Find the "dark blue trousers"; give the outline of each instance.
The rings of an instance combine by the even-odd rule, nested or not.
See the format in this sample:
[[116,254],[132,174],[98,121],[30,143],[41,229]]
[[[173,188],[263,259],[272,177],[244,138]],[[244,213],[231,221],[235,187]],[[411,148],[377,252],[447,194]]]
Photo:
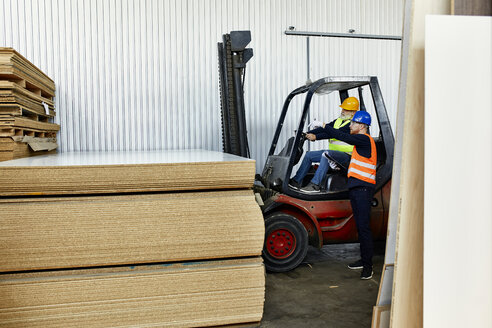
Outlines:
[[372,234],[370,226],[370,217],[371,203],[374,192],[374,187],[355,187],[350,189],[349,190],[349,196],[357,228],[360,245],[360,250],[362,262],[364,267],[368,266],[372,267],[373,247],[373,243]]

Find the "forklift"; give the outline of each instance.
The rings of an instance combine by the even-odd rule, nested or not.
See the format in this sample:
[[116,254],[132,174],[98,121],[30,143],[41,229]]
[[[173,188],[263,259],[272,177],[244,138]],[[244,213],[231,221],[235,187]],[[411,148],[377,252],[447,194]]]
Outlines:
[[[327,95],[337,91],[341,102],[349,96],[349,92],[358,92],[361,110],[365,110],[361,89],[369,88],[376,115],[373,119],[373,127],[377,124],[379,128],[379,136],[374,136],[378,157],[376,182],[371,211],[371,229],[375,240],[386,239],[394,145],[394,137],[377,78],[371,75],[361,77],[326,77],[293,90],[285,100],[269,152],[261,175],[256,175],[254,189],[262,198],[261,209],[265,219],[265,240],[262,254],[266,268],[269,272],[284,272],[292,270],[302,263],[307,253],[309,245],[319,248],[327,244],[357,242],[357,231],[348,194],[346,169],[340,165],[338,170],[328,171],[323,184],[323,188],[320,192],[308,193],[289,184],[293,169],[302,156],[306,139],[303,129],[307,120],[313,95]],[[279,138],[293,97],[306,95],[298,127],[294,136],[289,138],[283,148],[278,147]],[[314,164],[303,182],[304,186],[310,181],[318,165]]]

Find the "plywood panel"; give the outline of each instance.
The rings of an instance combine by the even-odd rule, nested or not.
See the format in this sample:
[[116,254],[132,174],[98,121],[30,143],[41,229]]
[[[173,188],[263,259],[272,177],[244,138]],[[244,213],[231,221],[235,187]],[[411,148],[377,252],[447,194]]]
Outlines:
[[450,0],[413,0],[411,4],[411,12],[409,26],[409,47],[407,64],[408,70],[406,84],[403,139],[402,149],[399,208],[399,214],[397,230],[393,292],[391,311],[391,327],[422,327],[423,289],[423,226],[424,154],[424,103],[424,19],[426,14],[445,14],[450,12]]
[[[492,34],[492,17],[441,16],[428,16],[426,20],[426,84],[425,121],[439,124],[425,124],[425,170],[424,255],[424,327],[492,327],[492,139]],[[470,105],[478,124],[464,124],[460,116]],[[459,133],[451,141],[450,127],[459,127]]]
[[[383,273],[381,277],[376,305],[391,304],[391,300],[393,291],[394,266],[396,253],[397,232],[400,208],[400,190],[401,178],[402,156],[403,146],[405,107],[408,74],[409,68],[408,61],[410,46],[410,32],[412,8],[412,2],[406,0],[404,10],[404,19],[401,52],[400,70],[398,96],[398,107],[396,121],[395,143],[393,165],[391,191],[389,205],[389,209],[386,244]],[[385,275],[387,265],[392,265],[392,270],[390,275]],[[380,294],[386,295],[381,299]],[[389,303],[386,297],[389,294]]]

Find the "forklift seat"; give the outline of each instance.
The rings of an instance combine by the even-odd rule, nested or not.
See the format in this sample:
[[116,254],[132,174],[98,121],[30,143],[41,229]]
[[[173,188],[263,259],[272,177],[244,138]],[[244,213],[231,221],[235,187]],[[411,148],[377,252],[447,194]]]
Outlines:
[[333,172],[328,174],[326,180],[326,184],[324,184],[326,187],[326,191],[332,192],[337,191],[342,191],[347,189],[347,182],[348,180],[346,172],[342,173],[339,171],[340,172],[333,173]]

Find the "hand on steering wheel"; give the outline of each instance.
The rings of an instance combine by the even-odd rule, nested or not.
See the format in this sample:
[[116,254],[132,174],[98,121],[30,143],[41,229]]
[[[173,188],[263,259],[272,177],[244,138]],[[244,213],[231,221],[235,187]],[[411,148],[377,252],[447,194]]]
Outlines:
[[306,139],[307,139],[311,141],[315,141],[316,139],[316,135],[309,133],[308,133],[305,135]]

